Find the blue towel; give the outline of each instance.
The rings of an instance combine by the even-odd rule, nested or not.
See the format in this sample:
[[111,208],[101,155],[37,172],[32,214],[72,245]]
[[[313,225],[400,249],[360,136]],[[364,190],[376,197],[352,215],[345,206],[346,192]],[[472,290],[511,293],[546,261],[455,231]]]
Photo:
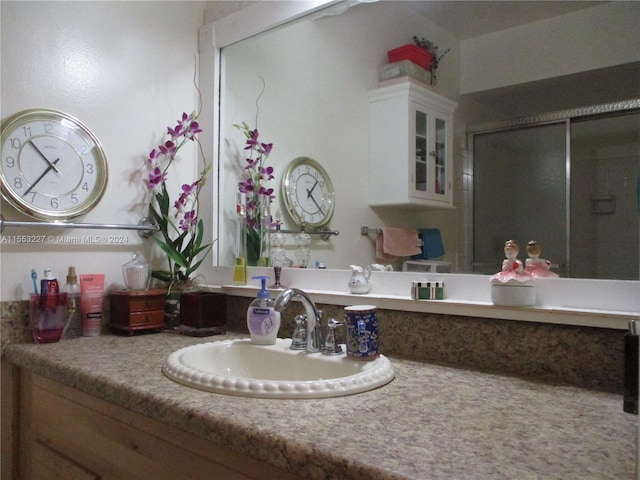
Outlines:
[[411,258],[418,259],[424,259],[426,260],[439,258],[445,255],[445,251],[440,230],[433,228],[423,228],[418,230],[420,236],[422,240],[422,253]]

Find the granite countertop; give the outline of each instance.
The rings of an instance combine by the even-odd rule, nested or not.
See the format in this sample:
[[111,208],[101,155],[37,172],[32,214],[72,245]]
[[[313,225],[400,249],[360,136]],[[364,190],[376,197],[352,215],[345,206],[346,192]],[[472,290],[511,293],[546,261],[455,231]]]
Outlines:
[[622,412],[622,396],[568,387],[547,385],[509,377],[391,358],[397,378],[384,387],[357,395],[315,400],[270,400],[227,396],[204,392],[176,384],[161,373],[163,360],[176,349],[192,344],[237,337],[231,334],[201,339],[168,333],[127,337],[108,335],[70,340],[48,345],[24,344],[8,346],[4,353],[9,361],[34,372],[272,464],[296,472],[305,478],[376,479],[593,479],[634,479],[637,416]]

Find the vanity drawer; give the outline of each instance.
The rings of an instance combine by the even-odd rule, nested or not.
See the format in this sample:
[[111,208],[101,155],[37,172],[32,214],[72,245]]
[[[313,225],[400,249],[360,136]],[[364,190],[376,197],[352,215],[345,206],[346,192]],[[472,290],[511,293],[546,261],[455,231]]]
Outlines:
[[134,312],[138,311],[142,312],[152,310],[162,310],[164,307],[165,294],[161,294],[163,295],[159,295],[140,297],[133,297],[129,299],[128,307],[129,311]]
[[128,319],[130,328],[156,328],[161,325],[164,326],[164,310],[154,310],[156,311],[140,312],[134,312],[130,313]]

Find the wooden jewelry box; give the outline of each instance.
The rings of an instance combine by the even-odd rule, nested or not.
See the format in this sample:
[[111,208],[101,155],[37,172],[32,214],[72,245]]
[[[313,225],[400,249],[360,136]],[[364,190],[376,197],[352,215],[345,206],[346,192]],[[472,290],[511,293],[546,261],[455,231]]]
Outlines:
[[164,306],[166,294],[166,290],[160,289],[151,289],[149,290],[118,290],[110,293],[110,311],[109,326],[113,329],[125,332],[132,335],[137,331],[157,329],[162,332],[165,328],[164,313]]

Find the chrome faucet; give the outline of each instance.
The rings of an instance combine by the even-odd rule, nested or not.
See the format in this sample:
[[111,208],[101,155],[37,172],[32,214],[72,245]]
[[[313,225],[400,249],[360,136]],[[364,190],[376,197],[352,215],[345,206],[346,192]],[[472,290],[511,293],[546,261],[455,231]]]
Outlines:
[[304,291],[294,288],[287,288],[279,294],[274,303],[274,309],[282,314],[292,299],[297,297],[302,302],[306,312],[306,351],[310,353],[320,352],[322,348],[322,339],[321,314],[311,299]]

